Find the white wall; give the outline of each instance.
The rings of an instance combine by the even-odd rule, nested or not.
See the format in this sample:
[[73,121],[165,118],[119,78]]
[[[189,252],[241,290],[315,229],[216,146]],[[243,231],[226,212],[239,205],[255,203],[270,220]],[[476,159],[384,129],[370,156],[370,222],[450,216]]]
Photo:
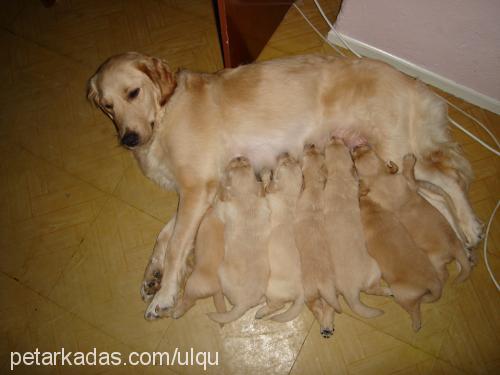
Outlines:
[[336,28],[340,33],[392,54],[499,101],[500,97],[500,0],[344,0],[341,11],[337,19]]

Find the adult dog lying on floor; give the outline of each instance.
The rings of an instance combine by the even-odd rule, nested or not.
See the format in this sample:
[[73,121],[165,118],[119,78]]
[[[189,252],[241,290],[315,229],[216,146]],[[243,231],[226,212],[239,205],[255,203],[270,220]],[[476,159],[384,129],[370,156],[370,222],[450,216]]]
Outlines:
[[[165,63],[156,58],[131,52],[112,57],[103,63],[88,83],[88,97],[112,119],[124,146],[131,149],[145,175],[167,189],[176,188],[180,199],[175,225],[167,224],[158,237],[145,277],[142,289],[143,298],[150,302],[146,315],[151,318],[159,318],[161,310],[170,310],[175,304],[185,267],[186,260],[202,217],[213,200],[225,165],[236,155],[247,156],[255,168],[271,167],[280,153],[289,152],[294,158],[300,154],[305,143],[314,143],[321,148],[331,134],[349,143],[357,143],[360,138],[371,144],[382,159],[400,163],[404,154],[411,153],[417,156],[416,177],[436,184],[452,198],[459,227],[464,234],[467,246],[475,246],[481,238],[483,226],[474,214],[467,197],[467,190],[472,175],[470,166],[447,130],[446,106],[421,83],[402,74],[383,63],[367,59],[303,56],[271,61],[223,70],[214,74],[205,74],[183,71],[173,73]],[[427,197],[443,214],[447,215],[446,208],[438,198],[429,193]],[[161,288],[149,288],[159,283]]]

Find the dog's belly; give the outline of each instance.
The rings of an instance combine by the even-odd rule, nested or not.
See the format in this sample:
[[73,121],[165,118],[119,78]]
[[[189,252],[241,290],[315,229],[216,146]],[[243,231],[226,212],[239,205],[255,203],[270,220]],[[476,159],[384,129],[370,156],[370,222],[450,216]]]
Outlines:
[[301,159],[304,145],[310,143],[315,144],[318,148],[323,149],[331,136],[343,139],[347,146],[351,148],[367,142],[366,138],[362,136],[359,132],[351,128],[341,127],[326,124],[324,125],[315,124],[305,125],[299,124],[286,127],[277,128],[280,130],[265,131],[260,134],[233,135],[227,139],[227,156],[225,160],[226,165],[232,158],[239,156],[244,156],[248,158],[255,169],[259,170],[263,168],[274,168],[275,166],[277,157],[282,153],[287,152],[295,158]]

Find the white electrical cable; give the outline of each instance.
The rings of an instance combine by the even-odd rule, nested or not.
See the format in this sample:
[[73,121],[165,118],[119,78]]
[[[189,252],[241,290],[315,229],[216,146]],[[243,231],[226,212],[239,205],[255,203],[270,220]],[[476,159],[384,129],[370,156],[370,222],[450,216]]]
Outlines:
[[330,28],[337,36],[348,50],[352,52],[356,57],[361,58],[361,55],[360,55],[350,47],[343,37],[336,31],[333,25],[330,21],[329,19],[324,12],[322,8],[319,4],[317,0],[313,0],[318,10]]
[[[500,200],[496,206],[489,219],[488,225],[486,230],[483,250],[485,263],[490,276],[496,287],[500,292],[500,286],[495,277],[489,265],[487,254],[487,247],[490,228],[500,203]],[[443,97],[435,93],[434,94],[473,121],[486,131],[488,135],[492,138],[498,148],[500,148],[500,144],[494,134],[480,121]],[[333,31],[348,50],[361,59],[362,56],[358,54],[336,30],[322,9],[317,0],[313,0],[318,10],[329,27]],[[499,157],[500,155],[499,149],[495,149],[463,127],[450,117],[448,115],[448,120],[456,127],[487,149]],[[300,12],[302,16],[314,29],[322,39],[327,40],[312,24],[306,16],[294,2],[295,8]],[[329,40],[327,44],[332,45],[332,44]],[[345,56],[341,53],[342,56]]]
[[488,272],[498,291],[500,291],[500,286],[494,275],[494,274],[489,264],[488,257],[488,253],[487,249],[488,243],[489,232],[493,221],[497,210],[500,204],[500,199],[497,203],[489,220],[486,231],[485,236],[483,251],[483,256],[486,266]]
[[304,19],[311,27],[316,33],[322,39],[328,44],[339,54],[345,58],[345,54],[340,50],[331,42],[326,38],[323,35],[312,23],[298,6],[294,3],[293,4],[293,5],[296,9],[302,16]]

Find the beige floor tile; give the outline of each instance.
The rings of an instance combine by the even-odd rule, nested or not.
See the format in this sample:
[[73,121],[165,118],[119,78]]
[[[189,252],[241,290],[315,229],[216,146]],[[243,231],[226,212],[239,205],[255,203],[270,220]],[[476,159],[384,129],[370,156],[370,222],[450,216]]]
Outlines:
[[139,292],[145,266],[152,250],[155,238],[162,226],[160,221],[112,197],[105,205],[88,232],[84,240],[49,297],[60,305],[137,350],[153,350],[172,321],[166,319],[153,323],[144,320],[143,316],[146,305],[142,302]]

